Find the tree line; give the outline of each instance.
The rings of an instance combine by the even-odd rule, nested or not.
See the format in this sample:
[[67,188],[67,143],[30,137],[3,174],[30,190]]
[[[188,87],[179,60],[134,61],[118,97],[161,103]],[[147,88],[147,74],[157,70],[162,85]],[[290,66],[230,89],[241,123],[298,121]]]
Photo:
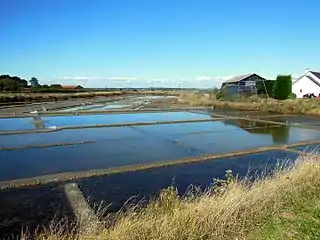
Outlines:
[[31,88],[35,88],[41,86],[37,78],[33,77],[29,80],[24,79],[17,76],[4,75],[0,75],[0,91],[19,91],[23,89]]
[[67,92],[82,91],[78,89],[77,90],[73,89],[64,89],[62,85],[58,84],[45,85],[41,85],[39,81],[36,77],[33,77],[28,80],[21,78],[17,76],[4,75],[0,75],[0,92],[21,92],[25,91],[30,92],[44,92],[42,93],[48,92],[46,93],[55,92]]

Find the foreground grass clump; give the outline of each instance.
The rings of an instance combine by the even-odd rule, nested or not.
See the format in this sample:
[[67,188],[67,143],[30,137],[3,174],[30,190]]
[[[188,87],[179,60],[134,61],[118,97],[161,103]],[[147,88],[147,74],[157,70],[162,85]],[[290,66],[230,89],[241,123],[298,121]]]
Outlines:
[[296,99],[278,100],[270,98],[269,99],[256,96],[246,97],[238,97],[234,99],[230,100],[217,99],[216,95],[212,94],[191,93],[187,93],[180,95],[178,102],[183,105],[212,107],[225,108],[244,110],[260,111],[277,113],[286,114],[301,114],[320,115],[320,100],[316,99]]
[[181,199],[174,188],[170,188],[161,192],[158,198],[146,207],[139,210],[133,210],[125,214],[119,214],[116,219],[103,228],[95,232],[91,230],[70,236],[61,235],[50,232],[38,237],[38,239],[58,240],[63,239],[115,239],[119,240],[182,239],[320,239],[320,157],[316,155],[308,155],[297,160],[296,164],[288,168],[276,171],[269,177],[255,181],[252,185],[245,181],[238,181],[231,178],[217,189],[211,189],[205,192],[188,194]]

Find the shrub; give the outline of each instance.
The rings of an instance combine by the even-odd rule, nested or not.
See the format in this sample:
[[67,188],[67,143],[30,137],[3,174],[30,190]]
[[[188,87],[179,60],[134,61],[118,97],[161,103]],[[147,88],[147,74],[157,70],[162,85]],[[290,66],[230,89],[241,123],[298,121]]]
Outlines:
[[292,79],[291,75],[278,75],[273,88],[273,97],[279,100],[283,100],[287,99],[292,92]]
[[217,92],[216,95],[216,99],[224,99],[224,95],[223,90],[222,92],[221,90]]
[[275,80],[266,80],[264,81],[258,82],[257,85],[257,90],[259,95],[264,94],[264,95],[268,95],[269,97],[273,97],[273,90],[275,82]]
[[296,99],[297,97],[298,96],[294,93],[290,93],[288,97],[288,99]]

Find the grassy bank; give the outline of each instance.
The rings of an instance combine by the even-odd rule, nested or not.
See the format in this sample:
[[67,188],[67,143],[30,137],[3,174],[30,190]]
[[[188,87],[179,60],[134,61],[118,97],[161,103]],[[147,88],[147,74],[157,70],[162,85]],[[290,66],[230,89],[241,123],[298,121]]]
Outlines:
[[232,100],[218,100],[214,94],[207,95],[198,93],[189,93],[180,95],[179,100],[179,104],[183,105],[194,106],[204,106],[209,107],[228,108],[242,110],[246,110],[261,111],[277,113],[286,114],[301,114],[320,115],[320,100],[314,99],[295,99],[281,100],[261,98],[255,96],[247,98],[236,98]]
[[[293,167],[277,171],[271,176],[262,180],[258,180],[249,186],[247,182],[234,180],[228,177],[228,183],[216,189],[211,189],[203,193],[193,193],[180,198],[173,187],[161,192],[159,196],[145,208],[124,214],[120,214],[115,221],[109,222],[107,227],[100,229],[95,233],[92,228],[72,237],[64,234],[59,234],[52,230],[41,236],[37,239],[61,240],[66,239],[115,239],[119,240],[186,239],[320,239],[320,157],[316,155],[310,155],[299,159]],[[57,231],[61,231],[61,228],[53,228]]]

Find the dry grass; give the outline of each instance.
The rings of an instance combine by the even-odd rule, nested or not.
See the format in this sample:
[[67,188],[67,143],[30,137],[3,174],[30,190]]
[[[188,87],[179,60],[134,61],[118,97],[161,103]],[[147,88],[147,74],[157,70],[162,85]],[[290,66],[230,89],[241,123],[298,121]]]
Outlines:
[[116,221],[96,233],[76,234],[72,236],[55,233],[62,228],[44,234],[37,239],[57,240],[72,239],[94,240],[93,239],[139,240],[164,239],[162,240],[186,239],[319,239],[320,235],[320,156],[315,154],[302,157],[292,167],[277,171],[270,177],[255,181],[253,185],[244,181],[240,182],[234,181],[220,194],[214,193],[210,190],[200,194],[190,194],[180,199],[173,187],[162,191],[157,199],[152,202],[145,208],[118,215]]
[[273,99],[260,98],[256,96],[253,96],[249,98],[237,98],[233,100],[218,100],[214,94],[206,95],[199,93],[186,93],[179,96],[179,103],[183,105],[194,106],[203,106],[210,107],[227,108],[243,110],[263,111],[268,112],[280,113],[287,114],[301,114],[320,115],[320,101],[317,99],[290,99],[281,101]]

